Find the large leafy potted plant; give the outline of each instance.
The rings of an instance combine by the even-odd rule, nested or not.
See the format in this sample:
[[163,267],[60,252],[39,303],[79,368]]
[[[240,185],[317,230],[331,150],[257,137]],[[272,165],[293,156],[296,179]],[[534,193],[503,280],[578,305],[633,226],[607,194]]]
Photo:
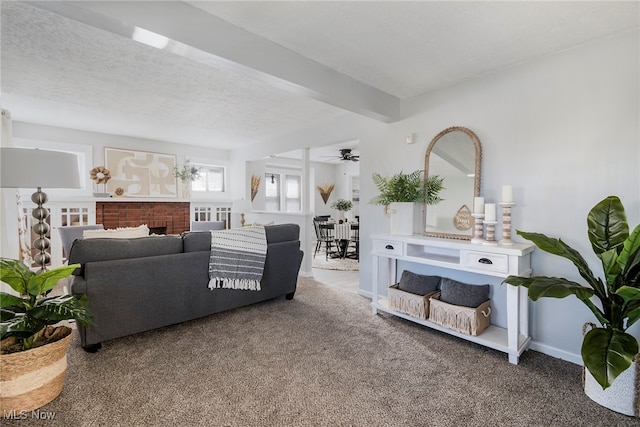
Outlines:
[[584,335],[581,354],[585,367],[601,387],[605,389],[612,385],[615,379],[629,368],[639,349],[638,340],[625,331],[640,319],[640,224],[630,234],[625,209],[617,196],[609,196],[594,206],[587,215],[588,235],[593,251],[601,261],[604,273],[604,280],[595,276],[582,256],[562,240],[548,237],[543,234],[517,231],[519,235],[531,241],[539,248],[546,252],[566,258],[574,264],[588,286],[563,278],[540,276],[527,277],[509,276],[504,281],[509,284],[528,288],[528,295],[534,302],[542,297],[563,298],[573,295],[585,304],[594,315],[598,323]]
[[438,194],[443,188],[443,182],[444,178],[434,175],[423,178],[423,170],[417,170],[408,174],[401,172],[389,177],[385,177],[377,173],[372,173],[372,179],[379,192],[378,196],[370,200],[371,204],[385,206],[385,212],[391,214],[391,234],[413,234],[413,215],[415,203],[425,203],[429,205],[436,204],[443,200]]
[[54,399],[62,389],[66,372],[66,360],[67,348],[72,336],[72,329],[63,325],[56,325],[61,321],[74,319],[86,325],[91,324],[92,318],[87,308],[87,299],[85,295],[68,295],[48,296],[59,280],[70,276],[80,264],[74,264],[53,269],[37,274],[20,261],[6,258],[0,258],[0,279],[11,287],[18,295],[0,292],[0,361],[3,367],[0,373],[0,409],[4,414],[37,409]]

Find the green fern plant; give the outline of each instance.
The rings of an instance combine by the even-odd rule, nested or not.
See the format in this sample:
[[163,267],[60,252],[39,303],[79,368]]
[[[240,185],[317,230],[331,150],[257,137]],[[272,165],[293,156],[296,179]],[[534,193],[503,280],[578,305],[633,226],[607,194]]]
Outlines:
[[0,340],[14,337],[14,345],[21,345],[23,351],[35,347],[45,327],[56,324],[61,321],[74,319],[87,326],[92,322],[92,317],[87,307],[87,295],[70,295],[48,296],[59,280],[69,277],[81,264],[74,264],[53,269],[37,274],[31,270],[23,263],[17,260],[6,258],[0,258],[0,280],[10,286],[18,295],[0,292]]
[[372,178],[380,194],[369,201],[372,204],[385,206],[395,202],[418,202],[433,205],[438,203],[444,199],[438,196],[439,192],[444,189],[443,184],[444,178],[437,175],[428,176],[425,180],[422,176],[423,170],[417,170],[408,174],[401,172],[396,174],[391,177],[384,177],[377,173],[372,173]]

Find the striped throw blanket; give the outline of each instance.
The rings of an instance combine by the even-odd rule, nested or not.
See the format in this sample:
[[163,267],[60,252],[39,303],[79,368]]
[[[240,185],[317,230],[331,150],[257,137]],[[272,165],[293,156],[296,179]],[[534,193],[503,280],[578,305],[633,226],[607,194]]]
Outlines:
[[252,226],[235,229],[212,231],[211,250],[209,266],[209,289],[222,288],[259,291],[266,257],[267,247],[265,228],[261,226]]

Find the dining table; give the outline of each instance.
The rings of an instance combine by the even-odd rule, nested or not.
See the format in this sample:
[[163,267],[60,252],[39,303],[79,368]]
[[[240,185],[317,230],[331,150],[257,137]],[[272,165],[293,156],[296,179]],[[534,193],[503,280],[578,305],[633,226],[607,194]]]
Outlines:
[[359,223],[355,222],[346,222],[340,223],[338,222],[328,221],[320,224],[321,227],[333,230],[335,234],[333,234],[337,250],[329,255],[332,258],[346,258],[346,257],[358,259],[359,255],[357,250],[359,245],[356,245],[356,251],[352,254],[347,254],[346,252],[350,241],[356,241],[353,237],[353,231],[359,231]]

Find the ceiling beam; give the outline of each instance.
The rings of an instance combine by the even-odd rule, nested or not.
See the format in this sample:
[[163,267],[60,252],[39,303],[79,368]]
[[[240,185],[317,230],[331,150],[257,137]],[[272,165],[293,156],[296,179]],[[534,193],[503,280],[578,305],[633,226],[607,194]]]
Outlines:
[[214,67],[242,74],[296,94],[304,96],[371,118],[388,123],[399,120],[401,99],[363,83],[310,59],[181,1],[126,1],[34,1],[30,4],[95,27],[132,39],[135,28],[140,28],[168,38],[162,48],[171,52]]

